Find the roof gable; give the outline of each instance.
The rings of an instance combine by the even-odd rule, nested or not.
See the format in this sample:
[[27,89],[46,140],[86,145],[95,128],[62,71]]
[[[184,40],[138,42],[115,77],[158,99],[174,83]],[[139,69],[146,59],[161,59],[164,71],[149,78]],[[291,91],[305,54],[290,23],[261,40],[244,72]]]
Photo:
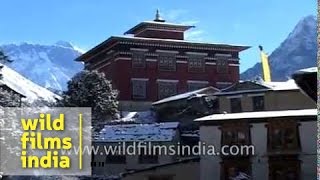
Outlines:
[[200,96],[204,94],[213,94],[219,91],[218,89],[211,86],[204,88],[193,91],[187,92],[185,93],[172,96],[162,99],[151,104],[153,105],[157,105],[165,103],[168,103],[174,101],[185,99],[189,98],[193,96]]
[[266,86],[264,86],[258,83],[251,81],[242,81],[244,82],[239,82],[227,88],[222,90],[221,92],[224,93],[222,92],[227,92],[242,91],[253,90],[257,90],[270,89]]

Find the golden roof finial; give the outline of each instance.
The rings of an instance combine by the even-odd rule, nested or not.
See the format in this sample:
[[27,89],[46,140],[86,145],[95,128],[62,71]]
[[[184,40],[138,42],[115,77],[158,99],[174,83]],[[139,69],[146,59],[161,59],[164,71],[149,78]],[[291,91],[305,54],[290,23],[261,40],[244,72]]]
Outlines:
[[157,22],[165,22],[165,20],[161,18],[159,8],[158,10],[157,8],[155,17],[154,21]]

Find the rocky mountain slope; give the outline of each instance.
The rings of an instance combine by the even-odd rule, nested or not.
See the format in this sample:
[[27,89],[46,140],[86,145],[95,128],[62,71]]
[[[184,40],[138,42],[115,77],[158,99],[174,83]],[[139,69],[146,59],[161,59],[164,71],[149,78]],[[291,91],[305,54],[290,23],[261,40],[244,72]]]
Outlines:
[[13,61],[9,66],[16,71],[32,81],[42,86],[51,90],[56,90],[60,91],[65,89],[68,81],[74,74],[82,70],[83,65],[80,63],[73,60],[82,54],[79,50],[67,42],[60,41],[55,44],[51,45],[43,45],[26,43],[16,44],[9,44],[0,46],[0,48]]

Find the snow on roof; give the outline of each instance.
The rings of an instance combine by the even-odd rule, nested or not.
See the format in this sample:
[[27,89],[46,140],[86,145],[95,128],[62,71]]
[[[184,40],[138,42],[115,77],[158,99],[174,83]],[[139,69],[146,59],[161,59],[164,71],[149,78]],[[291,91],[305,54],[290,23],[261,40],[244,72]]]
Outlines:
[[182,131],[180,135],[182,137],[199,137],[199,130],[194,130],[196,131]]
[[187,92],[185,93],[172,96],[162,99],[153,103],[152,104],[152,105],[156,105],[169,102],[172,101],[174,101],[188,98],[192,96],[196,96],[199,97],[203,96],[202,92],[209,90],[219,91],[219,90],[213,87],[209,86],[209,87],[204,88],[193,91]]
[[245,119],[250,119],[267,118],[286,117],[305,116],[317,116],[317,109],[304,109],[300,110],[290,110],[270,111],[250,112],[235,113],[217,114],[215,114],[196,119],[193,121],[217,121],[226,120]]
[[120,119],[110,121],[113,123],[122,122],[127,122],[144,123],[152,123],[156,122],[157,119],[155,113],[153,111],[149,110],[150,111],[143,111],[135,112],[123,111],[121,112],[122,118]]
[[2,68],[0,73],[3,75],[2,82],[15,91],[20,93],[26,96],[26,100],[29,102],[32,102],[38,99],[42,99],[49,102],[54,102],[56,97],[57,99],[61,97],[44,88],[36,84],[29,80],[10,68],[4,65],[4,67]]
[[270,89],[278,91],[279,90],[296,90],[296,89],[298,90],[299,88],[293,79],[290,79],[290,80],[283,82],[262,82],[262,85],[269,87]]
[[26,98],[26,96],[22,93],[18,91],[13,88],[11,87],[13,86],[6,84],[1,78],[0,80],[0,87],[1,87],[5,86],[13,91],[21,96],[21,97]]
[[172,141],[174,137],[176,134],[176,130],[178,127],[179,123],[177,122],[167,122],[166,123],[162,123],[140,124],[131,124],[109,125],[105,125],[105,126],[95,138],[96,143],[97,142],[122,142],[143,141],[158,141],[162,142],[167,141]]
[[314,73],[318,71],[318,68],[316,67],[310,67],[312,68],[308,68],[299,70],[293,74],[299,74],[310,73]]

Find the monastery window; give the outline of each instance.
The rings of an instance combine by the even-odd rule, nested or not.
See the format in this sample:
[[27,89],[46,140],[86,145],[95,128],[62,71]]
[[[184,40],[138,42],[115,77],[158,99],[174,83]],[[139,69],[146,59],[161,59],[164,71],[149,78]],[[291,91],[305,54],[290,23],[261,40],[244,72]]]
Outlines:
[[269,157],[269,179],[272,180],[282,180],[286,179],[291,180],[296,180],[300,179],[300,162],[297,156],[280,156],[278,157]]
[[208,82],[206,81],[198,81],[200,82],[194,81],[188,81],[188,91],[192,91],[204,88],[208,86]]
[[214,87],[217,87],[219,89],[224,89],[229,87],[234,83],[230,82],[216,82],[216,86]]
[[157,164],[159,160],[158,159],[158,154],[155,154],[158,152],[153,152],[153,149],[143,148],[140,149],[139,162],[141,164]]
[[223,180],[238,179],[244,179],[244,177],[251,179],[251,164],[249,158],[229,158],[227,159],[223,159],[222,163],[221,164],[221,178],[219,178]]
[[135,68],[145,68],[146,64],[146,62],[145,55],[143,51],[132,51],[132,67]]
[[269,122],[267,128],[268,126],[268,151],[287,151],[285,150],[294,151],[299,151],[300,149],[299,131],[297,122],[293,120],[277,120],[279,121],[274,120]]
[[265,103],[264,99],[264,96],[253,96],[252,99],[253,107],[253,111],[263,111],[265,110],[264,101]]
[[230,98],[230,102],[231,112],[233,113],[237,113],[242,112],[241,98]]
[[173,180],[173,175],[157,175],[159,176],[152,175],[154,176],[150,176],[149,175],[148,180]]
[[247,145],[251,144],[250,133],[249,124],[244,122],[235,122],[233,123],[224,123],[221,128],[222,132],[222,146],[225,145]]
[[159,53],[158,60],[158,67],[160,71],[176,71],[176,61],[175,54],[171,53],[161,53],[160,55]]
[[126,156],[124,155],[118,155],[114,154],[112,155],[107,155],[106,158],[106,163],[109,164],[126,164]]
[[215,57],[216,61],[217,73],[221,74],[225,74],[228,73],[228,60],[230,56],[231,55],[225,54],[216,54]]
[[161,99],[171,96],[176,95],[177,93],[177,82],[171,82],[167,81],[169,82],[158,82],[158,98]]
[[146,99],[147,95],[147,79],[142,79],[136,78],[138,79],[132,79],[132,98],[135,99]]
[[189,55],[188,62],[188,71],[191,72],[205,72],[205,61],[204,57],[200,56],[197,56],[193,55],[193,56]]
[[218,59],[217,62],[217,73],[224,74],[228,73],[228,62],[226,60],[222,59]]

